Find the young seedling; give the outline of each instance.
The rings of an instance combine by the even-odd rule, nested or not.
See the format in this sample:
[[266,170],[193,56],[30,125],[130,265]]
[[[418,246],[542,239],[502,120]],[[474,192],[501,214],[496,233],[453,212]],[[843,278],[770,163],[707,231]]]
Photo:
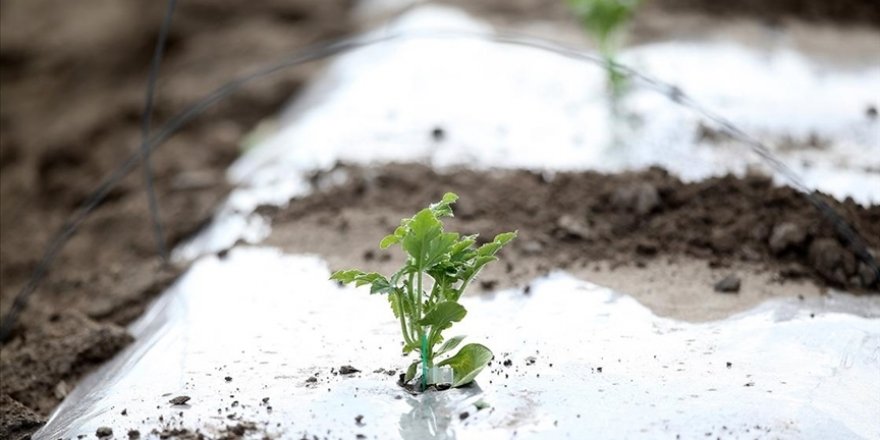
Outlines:
[[626,25],[631,19],[641,0],[567,0],[577,16],[586,32],[595,38],[599,46],[599,50],[607,64],[608,78],[613,98],[619,98],[626,89],[626,77],[615,68],[617,50],[623,37]]
[[453,216],[452,204],[459,198],[455,193],[446,193],[441,200],[420,211],[412,217],[403,219],[394,232],[382,239],[379,245],[382,249],[399,244],[407,256],[405,265],[389,277],[376,273],[367,273],[356,269],[337,271],[330,278],[346,284],[353,283],[357,286],[370,285],[370,294],[386,294],[394,315],[400,322],[404,354],[418,350],[420,357],[410,365],[404,376],[404,383],[412,382],[421,366],[420,390],[430,384],[439,383],[441,379],[434,377],[438,367],[449,367],[452,372],[451,386],[456,387],[470,383],[492,358],[492,352],[486,346],[476,343],[466,344],[454,355],[448,356],[463,340],[464,335],[444,339],[443,332],[464,318],[467,312],[458,301],[469,285],[487,264],[497,260],[496,253],[517,236],[515,231],[497,235],[494,240],[476,247],[477,235],[461,236],[457,233],[444,231],[442,218]]

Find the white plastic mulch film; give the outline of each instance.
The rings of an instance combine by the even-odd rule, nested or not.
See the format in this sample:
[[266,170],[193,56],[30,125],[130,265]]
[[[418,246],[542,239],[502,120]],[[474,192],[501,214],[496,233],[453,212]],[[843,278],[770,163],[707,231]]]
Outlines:
[[[283,204],[292,197],[306,194],[310,172],[329,169],[338,162],[372,164],[389,162],[422,161],[439,168],[450,166],[521,168],[537,170],[597,170],[611,172],[659,165],[689,182],[730,172],[741,174],[765,164],[742,143],[710,133],[715,127],[699,114],[636,82],[619,104],[617,117],[610,109],[604,68],[543,50],[489,42],[473,35],[493,31],[490,26],[454,9],[430,6],[415,9],[373,33],[422,35],[367,47],[338,57],[282,116],[279,131],[241,157],[230,169],[229,177],[238,187],[206,233],[176,251],[176,257],[184,260],[231,246],[240,239],[253,244],[263,239],[270,229],[252,211],[258,204]],[[880,95],[880,66],[841,69],[811,61],[793,50],[755,51],[735,44],[674,42],[634,47],[622,52],[621,62],[682,89],[706,108],[718,111],[743,130],[770,145],[774,153],[803,179],[805,185],[841,198],[852,197],[860,203],[880,203],[880,129],[880,120],[866,116],[866,110]],[[441,142],[430,135],[437,127],[445,132]],[[432,33],[447,36],[430,39]]]
[[[253,437],[310,438],[347,438],[470,439],[517,438],[577,438],[586,432],[601,438],[730,436],[753,438],[876,438],[880,433],[880,380],[880,323],[878,306],[843,294],[810,304],[798,301],[774,303],[720,322],[690,324],[657,317],[631,298],[560,273],[533,281],[527,295],[520,289],[463,299],[469,317],[453,329],[491,347],[497,358],[471,388],[412,396],[396,385],[396,376],[409,362],[400,356],[399,327],[383,297],[368,294],[368,289],[339,288],[319,257],[286,255],[272,248],[237,248],[225,258],[203,257],[133,328],[138,342],[76,388],[39,436],[46,439],[91,434],[104,425],[123,435],[130,429],[197,429],[209,436],[219,436],[245,421]],[[191,398],[187,406],[174,406],[168,401],[182,394]],[[349,375],[334,374],[345,364],[362,371]]]
[[[655,92],[636,88],[621,102],[630,118],[624,138],[615,138],[601,68],[545,52],[466,39],[416,39],[376,46],[339,57],[283,118],[280,131],[244,155],[228,172],[237,188],[206,231],[176,251],[176,258],[194,261],[193,267],[130,328],[137,342],[78,385],[36,437],[49,439],[93,435],[98,427],[111,427],[118,438],[135,429],[144,437],[197,432],[213,437],[242,433],[245,437],[418,439],[597,438],[879,438],[880,430],[880,302],[838,293],[815,301],[777,301],[722,321],[694,325],[656,316],[627,296],[560,273],[533,281],[528,296],[518,289],[463,299],[469,317],[453,329],[493,349],[497,358],[472,387],[411,397],[394,383],[408,360],[400,356],[398,327],[384,299],[360,289],[338,288],[319,256],[288,255],[265,247],[236,247],[223,259],[212,254],[242,239],[257,244],[271,232],[271,225],[252,211],[259,203],[279,204],[308,191],[305,175],[343,161],[366,164],[418,160],[440,167],[456,165],[554,170],[598,169],[611,172],[660,164],[688,181],[728,172],[741,173],[758,162],[742,145],[706,142],[696,135],[704,121]],[[824,139],[824,148],[776,152],[814,188],[865,202],[880,202],[880,179],[868,170],[880,167],[880,134],[862,112],[865,96],[880,96],[880,68],[840,71],[821,69],[793,51],[760,55],[742,47],[677,43],[634,48],[624,53],[623,62],[679,85],[708,108],[725,108],[725,116],[761,139]],[[389,26],[396,30],[432,28],[489,32],[489,26],[448,8],[419,8]],[[447,133],[442,143],[428,135],[439,126]],[[337,374],[344,364],[361,371],[348,375]],[[190,401],[174,406],[168,400],[185,394]]]

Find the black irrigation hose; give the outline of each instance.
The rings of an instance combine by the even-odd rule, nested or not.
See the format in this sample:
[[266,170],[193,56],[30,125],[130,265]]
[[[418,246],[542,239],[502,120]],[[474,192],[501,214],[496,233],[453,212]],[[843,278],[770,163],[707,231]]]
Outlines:
[[163,263],[168,263],[168,256],[157,198],[154,187],[154,178],[150,158],[150,150],[147,146],[150,130],[155,93],[155,86],[174,12],[177,0],[169,0],[166,9],[166,13],[160,29],[158,38],[150,67],[146,91],[145,102],[141,123],[141,155],[143,159],[144,176],[149,208],[157,250]]
[[513,33],[502,33],[494,34],[453,31],[449,32],[418,32],[383,34],[349,37],[327,43],[319,43],[232,81],[215,90],[167,122],[157,134],[152,137],[143,150],[130,156],[104,180],[54,237],[26,285],[19,291],[11,308],[0,323],[0,342],[5,342],[10,335],[17,318],[27,303],[27,299],[37,286],[62,247],[91,211],[95,209],[114,186],[136,166],[146,152],[147,154],[212,105],[251,82],[290,67],[390,41],[426,38],[455,38],[476,39],[511,45],[528,47],[547,51],[578,60],[587,61],[612,68],[631,78],[638,79],[650,87],[666,95],[684,107],[689,108],[718,124],[732,136],[746,143],[762,158],[767,161],[809,199],[812,204],[836,227],[839,234],[847,240],[861,259],[880,277],[880,267],[861,238],[832,207],[812,194],[810,190],[794,172],[773,156],[763,143],[747,135],[727,120],[701,107],[677,87],[642,74],[627,66],[614,62],[610,63],[598,55],[551,41]]

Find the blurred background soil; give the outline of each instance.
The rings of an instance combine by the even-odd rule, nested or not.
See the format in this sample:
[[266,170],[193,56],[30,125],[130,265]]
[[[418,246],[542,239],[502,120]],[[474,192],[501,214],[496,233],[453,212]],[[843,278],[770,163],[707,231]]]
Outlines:
[[[3,0],[0,12],[2,103],[0,107],[0,277],[0,309],[4,314],[36,265],[53,233],[108,173],[139,147],[140,125],[148,68],[167,2],[100,0],[77,1]],[[138,169],[117,187],[62,252],[23,315],[14,337],[0,349],[2,375],[0,439],[30,432],[74,386],[77,378],[115,353],[130,340],[123,326],[140,315],[147,303],[175,278],[176,269],[161,269],[150,228],[142,172]],[[178,2],[157,86],[153,129],[223,83],[314,42],[342,35],[349,27],[347,0],[300,1],[282,0],[253,1],[185,0]],[[197,228],[226,194],[225,169],[239,154],[238,139],[263,118],[277,113],[316,68],[312,66],[282,72],[262,80],[221,102],[175,136],[153,156],[157,191],[171,246]]]
[[[75,2],[40,0],[5,0],[0,3],[0,243],[0,313],[6,311],[36,265],[52,235],[107,174],[138,147],[148,65],[165,8],[165,2],[86,0]],[[141,314],[149,301],[173,281],[180,269],[160,267],[152,237],[141,170],[124,180],[71,240],[33,296],[11,340],[0,347],[0,438],[16,438],[32,432],[75,384],[79,377],[117,352],[131,340],[123,327]],[[346,34],[356,27],[349,19],[354,0],[265,0],[259,1],[183,0],[178,3],[158,81],[153,127],[157,127],[191,103],[229,80],[310,43]],[[319,66],[314,65],[275,74],[220,102],[166,143],[153,157],[157,189],[170,247],[197,229],[227,192],[224,170],[240,153],[239,139],[265,117],[276,114]],[[777,23],[792,19],[831,23],[842,28],[880,25],[880,3],[861,0],[835,1],[811,0],[718,2],[711,0],[650,0],[635,20],[636,40],[650,38],[662,30],[665,17],[697,14],[700,23],[744,17],[763,23]],[[502,22],[538,20],[574,22],[561,0],[448,0],[478,15]]]

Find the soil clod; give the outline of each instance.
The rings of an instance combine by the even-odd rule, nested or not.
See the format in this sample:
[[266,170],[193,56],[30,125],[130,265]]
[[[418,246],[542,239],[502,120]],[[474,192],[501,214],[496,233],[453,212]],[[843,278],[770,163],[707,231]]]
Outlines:
[[656,187],[652,183],[641,182],[624,186],[614,191],[611,197],[611,204],[615,207],[619,209],[633,212],[640,216],[648,214],[660,206],[661,199]]
[[344,365],[339,368],[339,374],[345,375],[349,375],[360,372],[362,370],[357,369],[350,365]]
[[738,276],[734,274],[730,274],[719,281],[714,285],[714,291],[722,293],[738,293],[740,289],[741,284],[741,280]]
[[96,437],[101,438],[105,438],[110,437],[114,434],[113,433],[112,429],[109,427],[103,426],[105,427],[99,427],[96,431]]
[[440,142],[444,140],[446,136],[445,130],[441,127],[435,127],[431,132],[431,136],[434,141]]
[[175,406],[180,405],[185,405],[191,398],[188,396],[184,395],[180,395],[173,398],[168,402]]
[[789,222],[785,222],[776,225],[773,229],[768,242],[771,249],[775,254],[780,254],[791,248],[799,247],[807,237],[806,231],[797,224]]

